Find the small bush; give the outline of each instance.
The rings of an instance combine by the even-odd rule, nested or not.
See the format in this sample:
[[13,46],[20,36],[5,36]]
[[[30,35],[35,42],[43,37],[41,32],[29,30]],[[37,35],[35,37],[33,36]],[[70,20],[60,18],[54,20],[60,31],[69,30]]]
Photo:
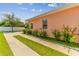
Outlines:
[[38,32],[39,31],[35,30],[33,32],[32,30],[32,35],[37,36],[38,36]]
[[62,40],[60,39],[61,37],[61,32],[60,31],[55,29],[52,33],[53,33],[54,38],[57,40]]
[[37,36],[35,37],[40,37],[44,38],[48,36],[47,35],[46,31],[40,31],[34,30],[33,32],[32,30],[32,35]]
[[39,36],[44,38],[48,36],[46,31],[41,31],[40,33],[39,31]]
[[[77,30],[74,27],[72,31],[70,27],[66,26],[63,27],[63,36],[65,41],[66,41],[67,43],[70,43],[75,41],[75,37],[73,33]],[[74,29],[75,29],[75,30]],[[73,30],[74,30],[74,31]]]
[[40,30],[38,33],[38,37],[41,37],[41,33],[42,34]]
[[26,34],[26,30],[24,29],[22,30],[23,34]]
[[33,35],[32,34],[32,30],[27,30],[27,34]]

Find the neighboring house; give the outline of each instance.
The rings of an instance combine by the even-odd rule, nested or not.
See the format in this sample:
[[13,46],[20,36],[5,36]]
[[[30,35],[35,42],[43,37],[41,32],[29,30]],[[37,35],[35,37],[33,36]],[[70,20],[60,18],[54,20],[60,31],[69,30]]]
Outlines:
[[[55,29],[60,29],[64,26],[62,25],[67,25],[73,28],[77,27],[77,32],[78,30],[77,35],[79,32],[79,4],[72,4],[70,5],[68,7],[68,5],[58,9],[54,10],[51,11],[41,15],[28,19],[28,23],[31,24],[33,30],[39,30],[43,29],[47,31],[49,37],[50,36],[51,38],[52,34],[52,31]],[[77,42],[79,42],[79,39],[76,39]]]

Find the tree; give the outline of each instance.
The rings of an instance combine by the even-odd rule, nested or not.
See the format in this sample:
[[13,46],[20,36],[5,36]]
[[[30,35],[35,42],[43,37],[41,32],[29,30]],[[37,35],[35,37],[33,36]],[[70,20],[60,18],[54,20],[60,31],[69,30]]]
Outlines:
[[12,33],[13,31],[13,27],[15,24],[14,20],[15,22],[15,18],[14,14],[4,14],[4,18],[5,16],[4,20],[8,21],[10,26],[12,27]]
[[4,19],[2,20],[5,20],[5,24],[11,27],[12,27],[12,33],[13,31],[13,27],[19,26],[23,26],[24,25],[23,22],[21,22],[19,18],[15,17],[15,15],[13,14],[4,14]]
[[[63,35],[66,45],[69,44],[69,45],[71,44],[70,43],[75,41],[75,38],[74,31],[75,33],[77,28],[76,27],[74,28],[73,29],[68,27],[69,26],[64,26],[63,29]],[[69,47],[68,54],[70,50],[70,46]]]
[[24,27],[25,24],[22,22],[20,18],[15,18],[15,26],[18,27]]
[[0,24],[0,26],[4,26],[5,22],[6,21],[1,21]]

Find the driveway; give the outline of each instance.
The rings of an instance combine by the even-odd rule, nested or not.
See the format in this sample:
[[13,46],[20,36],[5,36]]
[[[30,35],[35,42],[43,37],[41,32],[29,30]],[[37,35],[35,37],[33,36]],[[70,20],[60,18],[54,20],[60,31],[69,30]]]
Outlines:
[[6,39],[12,51],[15,56],[40,56],[38,54],[27,46],[25,45],[21,42],[15,38],[13,37],[13,33],[4,33]]

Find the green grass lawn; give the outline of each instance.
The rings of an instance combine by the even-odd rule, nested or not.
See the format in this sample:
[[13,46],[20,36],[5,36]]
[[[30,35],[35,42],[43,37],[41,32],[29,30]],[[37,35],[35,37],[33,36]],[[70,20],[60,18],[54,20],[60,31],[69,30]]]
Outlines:
[[44,56],[68,56],[65,54],[60,52],[48,47],[43,45],[36,42],[23,37],[19,35],[15,35],[17,36],[13,36],[15,37],[23,43],[28,46],[39,54],[39,55]]
[[13,54],[9,46],[8,47],[8,43],[7,43],[3,33],[1,31],[0,33],[0,56],[12,56]]

